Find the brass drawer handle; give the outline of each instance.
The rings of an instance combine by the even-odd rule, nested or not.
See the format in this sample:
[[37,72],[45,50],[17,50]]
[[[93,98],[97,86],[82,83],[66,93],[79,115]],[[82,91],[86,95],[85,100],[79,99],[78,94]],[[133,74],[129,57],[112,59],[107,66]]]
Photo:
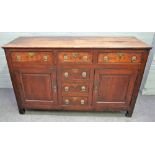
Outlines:
[[64,61],[68,60],[68,58],[67,54],[64,54]]
[[83,99],[80,101],[82,106],[83,105],[85,104],[85,101]]
[[48,56],[46,54],[44,57],[43,55],[43,60],[46,61],[48,61]]
[[32,57],[36,54],[33,52],[28,52],[28,56],[31,57]]
[[16,58],[17,61],[21,61],[21,56],[19,55],[17,55]]
[[87,74],[86,72],[82,72],[82,77],[85,78],[86,78]]
[[132,56],[131,61],[131,62],[135,63],[133,62],[136,62],[137,58],[136,56]]
[[79,56],[79,53],[72,53],[72,55],[75,59],[76,58]]
[[117,53],[119,59],[122,59],[124,55],[123,53]]
[[81,86],[81,91],[86,91],[86,87],[85,86]]
[[104,56],[103,60],[104,62],[108,62],[109,60],[108,56]]
[[69,73],[67,72],[64,73],[65,78],[68,78],[69,77]]
[[88,56],[86,55],[84,56],[83,57],[83,61],[87,61],[88,60]]
[[64,86],[64,91],[67,92],[69,91],[69,87],[67,85],[65,88]]
[[67,99],[65,99],[65,104],[69,104],[69,100]]

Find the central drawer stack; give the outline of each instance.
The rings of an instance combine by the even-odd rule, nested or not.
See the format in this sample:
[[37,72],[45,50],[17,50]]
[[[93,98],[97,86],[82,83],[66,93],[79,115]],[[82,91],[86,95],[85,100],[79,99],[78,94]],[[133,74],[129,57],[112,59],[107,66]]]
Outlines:
[[61,96],[58,98],[62,100],[58,103],[61,103],[64,109],[71,109],[69,110],[75,109],[75,107],[80,110],[84,110],[90,108],[92,93],[92,89],[93,83],[92,79],[93,73],[93,69],[91,69],[91,65],[93,61],[92,52],[90,51],[64,51],[58,53],[58,65],[60,64],[59,74],[60,82],[58,83],[59,87],[58,91]]

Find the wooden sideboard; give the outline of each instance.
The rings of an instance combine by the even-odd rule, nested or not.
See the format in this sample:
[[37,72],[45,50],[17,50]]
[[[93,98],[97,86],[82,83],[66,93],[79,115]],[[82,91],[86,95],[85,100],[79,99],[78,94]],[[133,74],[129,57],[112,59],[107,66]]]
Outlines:
[[133,37],[21,37],[3,46],[6,56],[10,73],[15,94],[20,114],[24,114],[26,109],[57,110],[96,111],[126,111],[126,116],[131,117],[134,109],[144,71],[148,56],[151,47],[139,40]]

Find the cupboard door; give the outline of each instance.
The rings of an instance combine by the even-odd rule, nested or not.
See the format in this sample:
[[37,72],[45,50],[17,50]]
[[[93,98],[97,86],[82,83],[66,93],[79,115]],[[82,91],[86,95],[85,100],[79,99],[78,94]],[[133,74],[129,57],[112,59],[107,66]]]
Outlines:
[[92,102],[96,105],[94,106],[103,106],[107,107],[111,106],[115,108],[120,107],[128,107],[129,104],[132,96],[132,92],[134,88],[134,84],[137,76],[137,72],[136,70],[120,69],[99,69],[95,71],[94,91],[93,95],[94,101]]
[[30,70],[20,70],[17,72],[18,76],[16,77],[20,78],[18,80],[18,84],[20,85],[21,93],[22,98],[24,107],[29,108],[45,108],[49,109],[56,105],[57,103],[57,93],[56,78],[56,74],[55,70],[46,70],[48,71],[43,70],[35,71],[36,70],[32,70],[28,69]]

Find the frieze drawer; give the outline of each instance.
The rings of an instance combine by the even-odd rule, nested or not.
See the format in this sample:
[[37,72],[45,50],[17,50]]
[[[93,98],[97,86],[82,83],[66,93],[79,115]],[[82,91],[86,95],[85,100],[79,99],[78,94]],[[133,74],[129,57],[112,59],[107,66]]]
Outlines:
[[91,64],[92,62],[92,57],[93,59],[92,54],[91,52],[81,52],[81,51],[79,52],[75,50],[76,51],[70,52],[62,52],[58,53],[58,62],[61,63],[68,64],[66,63],[81,64]]

